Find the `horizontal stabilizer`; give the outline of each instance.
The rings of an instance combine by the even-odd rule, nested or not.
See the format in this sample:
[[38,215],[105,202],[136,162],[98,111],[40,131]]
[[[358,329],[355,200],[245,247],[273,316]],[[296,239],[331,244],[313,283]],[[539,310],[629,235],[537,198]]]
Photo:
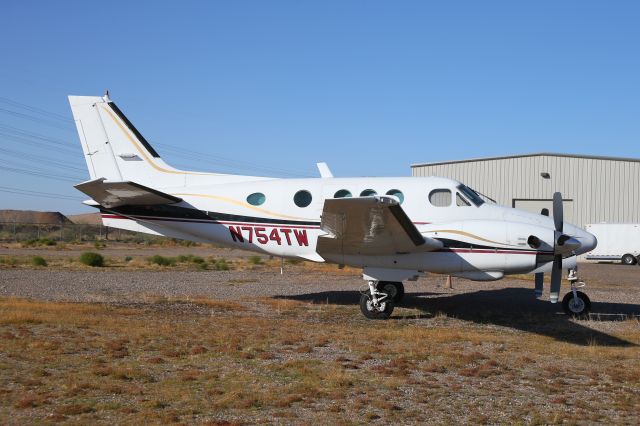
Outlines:
[[437,250],[443,246],[440,241],[430,238],[425,238],[417,229],[403,210],[396,198],[384,196],[331,199],[325,200],[320,228],[331,235],[319,237],[317,250],[320,255],[327,254],[354,255],[390,255]]
[[104,178],[100,178],[75,185],[75,188],[86,194],[102,206],[106,208],[113,208],[126,205],[156,205],[177,203],[183,200],[182,199],[142,185],[130,181],[118,182],[106,182]]

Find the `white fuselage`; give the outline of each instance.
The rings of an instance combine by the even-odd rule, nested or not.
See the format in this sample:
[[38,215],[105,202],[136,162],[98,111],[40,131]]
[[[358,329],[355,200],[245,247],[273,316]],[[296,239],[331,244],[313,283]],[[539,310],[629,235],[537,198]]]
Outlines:
[[[126,207],[103,212],[103,222],[108,226],[204,242],[208,242],[280,256],[330,262],[354,266],[425,271],[465,276],[476,279],[499,279],[505,274],[541,272],[541,258],[553,251],[554,225],[551,218],[489,203],[476,203],[460,191],[460,182],[438,177],[409,177],[405,178],[367,178],[259,179],[199,185],[195,180],[183,187],[155,185],[157,189],[183,199],[181,203],[171,206]],[[378,195],[402,193],[402,208],[422,235],[444,241],[445,248],[437,251],[377,256],[320,255],[315,251],[318,237],[327,233],[319,228],[325,199],[334,198],[339,191],[348,191],[352,196],[371,195],[371,189]],[[565,224],[565,233],[578,239],[583,244],[577,254],[591,250],[596,244],[592,235],[572,225]],[[308,191],[312,201],[302,208],[294,203],[294,196],[300,191]],[[533,234],[543,241],[542,247],[533,250],[526,241]],[[434,190],[442,190],[444,197],[431,197]],[[574,257],[566,262],[576,262]]]

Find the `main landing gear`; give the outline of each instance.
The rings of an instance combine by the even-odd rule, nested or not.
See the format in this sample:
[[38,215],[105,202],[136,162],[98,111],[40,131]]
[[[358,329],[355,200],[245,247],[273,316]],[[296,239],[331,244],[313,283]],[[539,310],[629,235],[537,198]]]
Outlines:
[[578,288],[583,288],[586,284],[578,279],[577,274],[577,268],[575,269],[569,269],[568,279],[571,285],[571,291],[565,295],[562,301],[563,309],[565,313],[573,318],[580,319],[584,319],[588,318],[591,307],[591,303],[589,297],[583,292],[578,290]]
[[365,317],[369,319],[388,319],[391,315],[396,304],[400,302],[404,296],[404,287],[402,282],[380,281],[369,280],[368,283],[368,290],[361,292],[360,305],[361,310]]

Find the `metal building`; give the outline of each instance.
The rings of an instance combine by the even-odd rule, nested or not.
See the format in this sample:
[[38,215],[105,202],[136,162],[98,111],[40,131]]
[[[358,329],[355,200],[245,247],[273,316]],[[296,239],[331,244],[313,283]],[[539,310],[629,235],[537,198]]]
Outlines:
[[589,223],[640,223],[640,159],[547,153],[535,153],[531,154],[418,164],[411,165],[413,176],[438,176],[452,178],[463,182],[483,195],[499,204],[539,213],[543,207],[551,210],[551,201],[554,191],[562,191],[565,221],[583,227]]

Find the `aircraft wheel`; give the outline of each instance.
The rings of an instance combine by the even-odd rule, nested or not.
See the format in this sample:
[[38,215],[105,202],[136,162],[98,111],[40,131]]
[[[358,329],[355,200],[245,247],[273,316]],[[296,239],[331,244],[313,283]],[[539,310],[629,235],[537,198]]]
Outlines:
[[394,303],[392,298],[386,298],[381,302],[378,303],[377,306],[373,304],[370,292],[368,291],[362,294],[360,300],[360,308],[365,317],[369,319],[388,319],[391,315],[393,311],[394,307]]
[[388,293],[393,300],[394,304],[400,303],[404,297],[405,292],[404,290],[404,286],[402,282],[396,282],[382,281],[378,283],[378,289],[383,292]]
[[626,254],[622,256],[621,261],[623,264],[628,265],[633,265],[636,263],[636,259],[633,255],[629,254]]
[[589,297],[584,293],[580,291],[576,291],[577,299],[573,297],[573,292],[570,292],[565,295],[562,302],[563,309],[567,315],[573,318],[579,319],[583,319],[588,318],[589,313],[591,309],[591,303]]

